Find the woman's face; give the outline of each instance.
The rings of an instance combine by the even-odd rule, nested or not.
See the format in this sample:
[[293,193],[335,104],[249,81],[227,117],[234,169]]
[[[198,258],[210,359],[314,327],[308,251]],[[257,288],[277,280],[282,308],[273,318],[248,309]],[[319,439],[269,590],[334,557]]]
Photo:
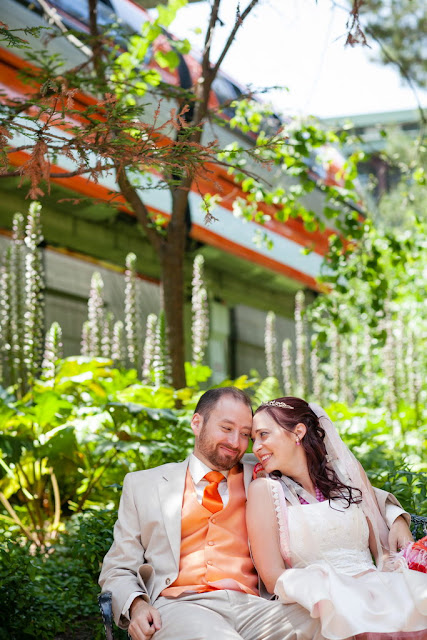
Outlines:
[[262,464],[266,472],[270,473],[276,470],[280,470],[283,474],[288,475],[292,469],[295,456],[300,448],[296,444],[297,439],[295,434],[284,429],[265,411],[261,411],[254,416],[252,430],[253,448],[253,452]]

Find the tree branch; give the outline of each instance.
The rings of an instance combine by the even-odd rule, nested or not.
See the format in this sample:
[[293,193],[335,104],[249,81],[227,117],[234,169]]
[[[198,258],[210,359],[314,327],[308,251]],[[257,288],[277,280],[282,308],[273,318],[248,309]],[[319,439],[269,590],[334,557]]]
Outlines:
[[86,55],[90,57],[92,53],[90,49],[80,41],[77,37],[70,33],[63,23],[58,14],[56,10],[52,8],[43,0],[38,0],[38,2],[42,8],[43,11],[47,17],[49,22],[54,23],[62,33],[69,41],[72,44],[82,51]]
[[[218,13],[221,0],[215,0],[212,8],[208,27],[205,38],[205,43],[202,60],[202,74],[196,92],[196,105],[194,121],[193,121],[196,126],[204,119],[207,113],[210,93],[213,81],[215,80],[221,65],[235,37],[237,32],[254,7],[258,4],[259,0],[252,0],[241,15],[239,10],[236,15],[236,20],[234,26],[220,55],[217,61],[213,67],[211,66],[210,57],[211,44],[218,17]],[[201,138],[201,132],[195,135],[193,139],[199,142]]]
[[[214,0],[210,15],[209,23],[206,32],[201,65],[201,75],[197,82],[195,100],[194,115],[192,120],[194,125],[201,123],[206,114],[208,101],[213,78],[211,74],[210,53],[213,36],[217,21],[219,8],[221,0]],[[198,143],[201,138],[201,132],[194,134],[194,138]]]
[[[203,52],[203,58],[202,65],[203,72],[210,70],[210,51],[214,32],[218,18],[219,7],[221,0],[215,0],[211,11],[209,23],[206,33]],[[207,69],[203,68],[203,67],[207,62]]]
[[[82,169],[79,169],[72,172],[53,172],[49,174],[49,178],[70,178],[83,175],[92,171],[92,168],[86,168]],[[10,172],[0,173],[0,178],[4,178],[19,177],[25,176],[19,167],[16,171]],[[111,164],[111,165],[103,167],[102,171],[110,170],[115,168],[115,164]]]
[[214,80],[222,63],[230,47],[233,42],[237,32],[254,7],[258,4],[259,0],[252,0],[241,15],[240,13],[237,14],[235,24],[223,49],[213,69],[212,74]]
[[96,75],[99,81],[103,84],[105,84],[106,78],[103,70],[102,59],[102,43],[98,29],[97,16],[97,0],[88,0],[89,10],[89,23],[92,42],[93,62]]
[[131,206],[135,214],[138,221],[145,232],[150,242],[154,247],[159,254],[161,252],[162,240],[159,234],[153,227],[153,224],[148,209],[138,195],[135,187],[130,182],[123,167],[116,168],[117,181],[122,194]]

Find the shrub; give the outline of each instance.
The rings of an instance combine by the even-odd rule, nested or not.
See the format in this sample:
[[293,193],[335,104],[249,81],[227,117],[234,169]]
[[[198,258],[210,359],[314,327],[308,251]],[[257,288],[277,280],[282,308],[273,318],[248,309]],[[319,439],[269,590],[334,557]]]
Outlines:
[[[27,543],[7,539],[0,547],[0,609],[2,613],[0,625],[0,640],[29,640],[36,637],[45,640],[101,640],[103,633],[101,618],[97,603],[97,597],[100,590],[97,582],[102,560],[112,541],[112,530],[116,515],[115,511],[104,510],[87,512],[71,520],[67,531],[61,535],[56,545],[42,552]],[[125,638],[126,634],[118,632],[117,638]]]

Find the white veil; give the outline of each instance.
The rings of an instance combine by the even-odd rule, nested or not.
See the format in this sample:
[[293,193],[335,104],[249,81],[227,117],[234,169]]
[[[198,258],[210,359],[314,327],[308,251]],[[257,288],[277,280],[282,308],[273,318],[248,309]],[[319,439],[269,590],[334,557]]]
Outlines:
[[371,526],[376,545],[376,560],[379,570],[383,567],[384,560],[388,553],[388,528],[380,512],[373,488],[362,466],[342,440],[329,417],[321,406],[315,403],[309,403],[310,408],[318,418],[320,425],[325,430],[325,437],[324,441],[328,458],[328,465],[334,470],[341,482],[345,484],[360,490],[362,498],[361,507]]

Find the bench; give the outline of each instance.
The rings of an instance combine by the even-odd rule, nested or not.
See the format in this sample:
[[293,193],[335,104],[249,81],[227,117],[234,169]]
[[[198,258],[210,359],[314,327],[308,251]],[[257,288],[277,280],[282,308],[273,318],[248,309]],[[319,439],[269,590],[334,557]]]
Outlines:
[[[113,629],[112,598],[112,593],[108,591],[99,595],[98,600],[105,631],[106,640],[114,640]],[[427,529],[427,516],[411,515],[411,530],[413,535],[416,540],[426,535]]]

